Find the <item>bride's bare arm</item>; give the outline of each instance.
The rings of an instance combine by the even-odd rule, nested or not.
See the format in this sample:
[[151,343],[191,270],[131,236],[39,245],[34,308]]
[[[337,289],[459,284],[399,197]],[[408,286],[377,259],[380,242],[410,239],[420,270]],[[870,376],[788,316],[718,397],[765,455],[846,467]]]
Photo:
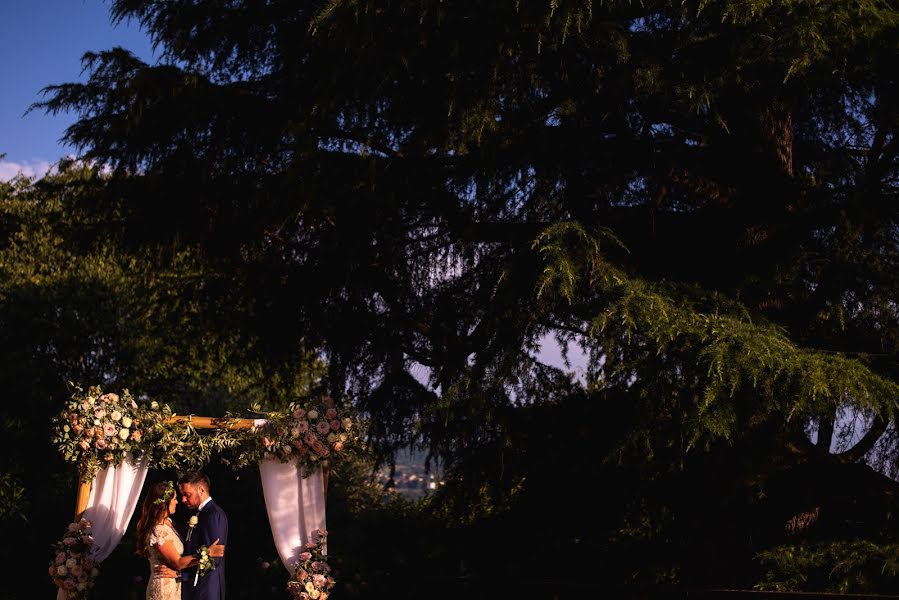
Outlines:
[[[165,543],[159,546],[159,551],[166,565],[156,568],[155,575],[162,577],[177,577],[178,571],[196,565],[199,561],[195,555],[180,555],[175,548],[174,543],[168,539]],[[209,555],[213,557],[219,557],[224,556],[225,545],[219,544],[217,538],[214,543],[209,547]],[[167,568],[167,572],[162,570]]]

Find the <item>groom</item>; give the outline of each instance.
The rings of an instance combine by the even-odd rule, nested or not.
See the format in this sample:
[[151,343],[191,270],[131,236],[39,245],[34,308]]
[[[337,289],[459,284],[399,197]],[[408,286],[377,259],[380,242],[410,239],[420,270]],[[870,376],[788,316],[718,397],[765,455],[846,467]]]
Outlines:
[[[179,485],[182,503],[189,511],[189,522],[184,534],[184,556],[193,554],[203,545],[210,546],[217,538],[222,545],[227,545],[228,531],[228,519],[223,509],[213,501],[210,495],[210,479],[200,471],[189,471],[180,478]],[[186,569],[179,573],[182,579],[181,592],[182,600],[225,600],[225,558],[214,558],[216,568],[197,578],[197,567]],[[157,573],[163,576],[177,575],[163,566]]]

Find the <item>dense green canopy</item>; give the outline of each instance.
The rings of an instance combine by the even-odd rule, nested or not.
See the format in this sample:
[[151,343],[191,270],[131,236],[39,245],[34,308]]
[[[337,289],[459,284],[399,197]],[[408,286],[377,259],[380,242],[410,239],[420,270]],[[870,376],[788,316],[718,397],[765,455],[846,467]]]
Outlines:
[[[87,83],[53,86],[41,107],[80,116],[66,135],[88,160],[110,169],[77,204],[93,236],[115,235],[128,255],[163,256],[165,269],[196,269],[207,314],[184,325],[211,340],[209,365],[231,376],[249,368],[280,374],[260,395],[290,385],[305,347],[327,365],[319,386],[354,402],[371,417],[371,442],[384,458],[410,444],[424,446],[447,467],[448,483],[435,505],[449,521],[495,527],[507,538],[495,551],[517,547],[514,532],[553,500],[564,514],[551,544],[578,566],[609,558],[605,580],[619,584],[753,583],[763,577],[747,565],[755,553],[815,528],[791,526],[801,514],[820,515],[819,539],[877,539],[897,493],[893,482],[865,466],[864,456],[884,473],[895,472],[899,357],[896,58],[899,11],[887,1],[822,2],[814,0],[535,2],[228,2],[117,0],[114,18],[138,20],[152,36],[163,60],[148,66],[120,47],[86,55]],[[137,353],[96,356],[110,377],[155,393],[160,376]],[[590,358],[583,381],[535,358],[547,335],[582,346]],[[590,500],[557,491],[559,480],[603,485],[613,510],[599,518]],[[209,378],[190,357],[181,381]],[[144,343],[165,343],[168,333],[145,331]],[[838,586],[812,578],[790,586]],[[852,580],[855,587],[878,588],[880,581]],[[232,406],[239,397],[231,388],[221,396]]]

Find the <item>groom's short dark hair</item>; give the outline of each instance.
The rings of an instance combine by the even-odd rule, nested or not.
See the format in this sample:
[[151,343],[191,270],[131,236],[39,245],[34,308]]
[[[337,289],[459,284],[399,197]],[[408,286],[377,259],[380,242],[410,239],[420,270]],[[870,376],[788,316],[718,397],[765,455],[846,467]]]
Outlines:
[[179,485],[184,484],[189,484],[194,486],[201,485],[206,489],[207,493],[211,493],[210,479],[205,474],[199,471],[189,471],[184,473],[179,480]]

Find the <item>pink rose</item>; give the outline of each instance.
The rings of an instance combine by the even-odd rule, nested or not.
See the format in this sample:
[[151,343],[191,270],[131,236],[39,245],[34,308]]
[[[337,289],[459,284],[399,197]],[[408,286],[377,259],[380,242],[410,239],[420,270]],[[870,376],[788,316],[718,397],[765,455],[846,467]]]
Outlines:
[[[298,581],[305,582],[308,577],[308,573],[303,569],[301,568],[297,570],[297,572],[295,576]],[[305,554],[310,554],[308,553],[304,553]],[[301,555],[302,556],[303,552]]]
[[60,552],[56,555],[55,560],[56,564],[64,564],[66,560],[66,553],[62,552]]
[[329,431],[330,427],[329,423],[325,420],[321,420],[316,423],[316,428],[319,433],[324,435]]
[[110,437],[116,435],[116,428],[114,424],[110,422],[103,423],[103,430],[105,435]]
[[269,562],[267,561],[263,561],[260,566],[263,570],[267,570],[271,566]]
[[102,408],[96,408],[94,412],[95,417],[101,419],[106,416],[106,410]]
[[332,408],[328,408],[325,413],[328,420],[332,420],[336,418],[337,414],[337,413],[336,409]]
[[338,441],[334,443],[333,448],[336,452],[340,452],[342,451],[344,447],[344,443],[340,441]]
[[106,440],[105,440],[101,438],[95,440],[95,444],[96,448],[100,450],[104,450],[107,446]]
[[316,587],[320,588],[324,586],[326,581],[325,576],[320,574],[313,574],[312,578],[313,582]]
[[[298,559],[301,561],[305,561],[310,559],[312,556],[310,552],[303,552],[298,555]],[[305,579],[305,577],[302,578]]]
[[330,453],[329,449],[319,440],[315,439],[312,445],[311,444],[313,450],[322,457],[327,457]]
[[86,451],[90,448],[90,443],[87,439],[82,439],[79,443],[79,445],[82,449]]
[[304,415],[305,417],[306,412],[305,410],[301,408],[296,408],[298,409],[294,410],[293,415],[294,419],[298,420],[303,419]]
[[305,420],[302,420],[298,422],[296,427],[299,433],[299,434],[303,434],[308,431],[309,427],[309,423]]

